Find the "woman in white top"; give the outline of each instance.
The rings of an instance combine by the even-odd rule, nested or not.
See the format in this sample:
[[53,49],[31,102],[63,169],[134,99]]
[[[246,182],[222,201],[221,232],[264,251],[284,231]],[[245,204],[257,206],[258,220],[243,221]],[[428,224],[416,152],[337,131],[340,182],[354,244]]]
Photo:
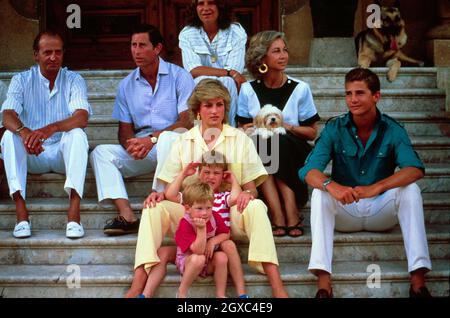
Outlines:
[[220,0],[193,0],[191,8],[191,16],[187,26],[179,33],[179,46],[182,51],[182,59],[184,68],[190,72],[194,78],[196,83],[200,82],[203,78],[213,78],[217,79],[223,83],[229,91],[232,98],[228,122],[231,126],[236,126],[235,118],[236,114],[238,92],[240,85],[246,81],[245,77],[241,74],[244,68],[245,48],[247,40],[247,35],[245,31],[239,23],[231,21],[231,15],[226,1]]
[[[270,211],[273,225],[273,235],[278,236],[288,235],[294,237],[302,235],[303,231],[298,207],[305,204],[308,199],[308,187],[299,180],[298,173],[311,149],[307,141],[314,140],[317,134],[317,128],[316,123],[320,118],[317,113],[309,86],[304,82],[286,75],[285,71],[289,56],[285,37],[283,33],[275,31],[263,31],[252,37],[246,56],[246,63],[247,69],[256,80],[244,83],[241,88],[238,103],[237,120],[240,126],[247,128],[253,125],[253,120],[264,105],[271,104],[282,111],[286,135],[279,135],[278,152],[276,157],[271,153],[272,160],[278,156],[278,167],[271,172],[267,166],[269,178],[262,184],[261,188]],[[259,148],[264,140],[259,138]],[[277,142],[277,138],[272,141]]]

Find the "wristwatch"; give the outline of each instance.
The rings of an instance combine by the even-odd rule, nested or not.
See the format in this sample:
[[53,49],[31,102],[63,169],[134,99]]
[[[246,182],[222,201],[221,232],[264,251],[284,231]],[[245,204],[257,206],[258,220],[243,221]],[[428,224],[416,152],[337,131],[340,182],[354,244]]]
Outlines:
[[333,180],[330,178],[326,179],[322,184],[323,190],[327,192],[328,192],[327,188],[326,188]]
[[151,144],[156,144],[158,140],[159,139],[151,134],[147,137],[149,137],[151,142],[153,143]]

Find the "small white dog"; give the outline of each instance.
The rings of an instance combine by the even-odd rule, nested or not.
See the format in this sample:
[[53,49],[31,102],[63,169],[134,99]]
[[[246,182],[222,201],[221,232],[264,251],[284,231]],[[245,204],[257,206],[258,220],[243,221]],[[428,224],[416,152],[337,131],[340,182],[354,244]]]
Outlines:
[[286,130],[283,126],[283,119],[282,112],[276,107],[270,104],[268,104],[261,108],[257,115],[254,119],[255,130],[252,135],[260,135],[263,139],[267,139],[275,134],[286,134]]

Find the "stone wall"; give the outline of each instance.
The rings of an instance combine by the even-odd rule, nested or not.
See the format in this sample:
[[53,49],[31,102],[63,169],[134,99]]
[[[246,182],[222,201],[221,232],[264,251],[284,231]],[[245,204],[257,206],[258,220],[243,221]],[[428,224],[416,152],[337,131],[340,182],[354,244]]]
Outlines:
[[9,0],[0,0],[0,19],[2,26],[0,29],[0,71],[21,70],[28,68],[34,63],[32,45],[33,39],[39,31],[39,24],[38,20],[28,19],[18,14],[11,5]]

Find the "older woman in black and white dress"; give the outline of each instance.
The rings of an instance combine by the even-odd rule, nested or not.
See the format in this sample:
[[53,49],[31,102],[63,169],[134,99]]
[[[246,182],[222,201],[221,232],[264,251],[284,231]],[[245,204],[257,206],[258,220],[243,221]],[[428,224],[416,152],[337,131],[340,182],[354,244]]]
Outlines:
[[279,167],[261,187],[263,193],[271,214],[274,236],[288,235],[294,237],[303,235],[303,229],[299,212],[299,207],[305,204],[308,199],[307,186],[298,179],[297,175],[311,149],[307,141],[315,140],[317,133],[317,122],[320,118],[315,107],[311,91],[308,84],[285,74],[285,70],[288,63],[289,56],[286,40],[283,33],[275,31],[263,31],[252,37],[246,56],[246,67],[256,80],[242,84],[238,102],[237,120],[240,126],[246,128],[252,126],[253,119],[264,105],[271,104],[278,108],[282,111],[285,128],[288,134],[279,136]]

